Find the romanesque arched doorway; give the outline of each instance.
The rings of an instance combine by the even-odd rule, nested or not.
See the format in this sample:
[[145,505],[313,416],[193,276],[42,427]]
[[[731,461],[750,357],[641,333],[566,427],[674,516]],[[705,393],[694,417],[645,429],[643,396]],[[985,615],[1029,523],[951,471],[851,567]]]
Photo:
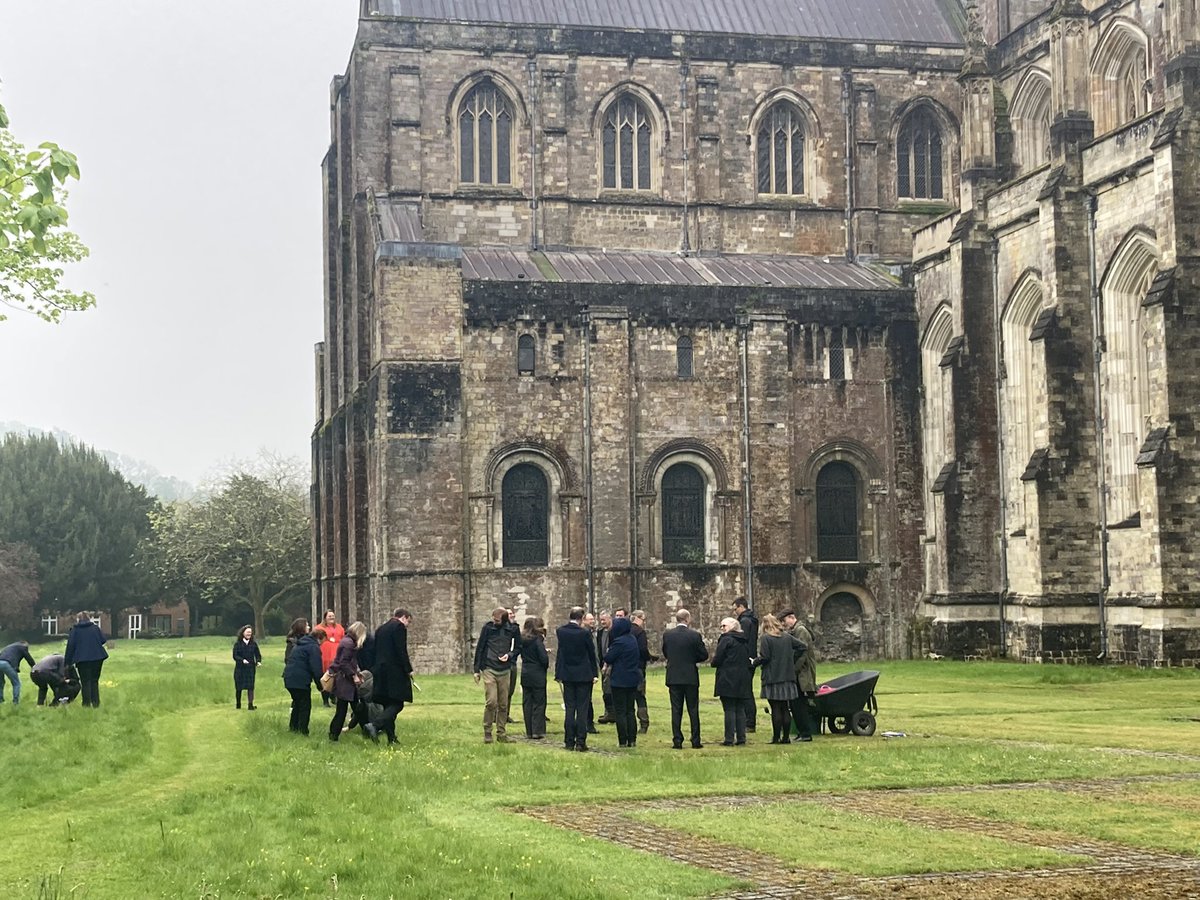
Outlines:
[[863,651],[864,613],[863,606],[856,594],[845,591],[831,594],[820,607],[820,631],[823,657],[833,660],[852,660],[861,658]]

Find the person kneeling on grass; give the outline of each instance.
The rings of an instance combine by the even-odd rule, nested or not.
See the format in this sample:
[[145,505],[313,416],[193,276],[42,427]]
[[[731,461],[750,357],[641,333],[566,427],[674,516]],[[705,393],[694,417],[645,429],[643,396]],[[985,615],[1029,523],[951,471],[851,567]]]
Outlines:
[[314,682],[319,686],[320,677],[323,673],[320,650],[317,640],[306,632],[309,623],[303,619],[298,619],[293,623],[292,632],[294,640],[282,674],[284,684],[292,699],[289,730],[308,736],[311,711],[311,686]]

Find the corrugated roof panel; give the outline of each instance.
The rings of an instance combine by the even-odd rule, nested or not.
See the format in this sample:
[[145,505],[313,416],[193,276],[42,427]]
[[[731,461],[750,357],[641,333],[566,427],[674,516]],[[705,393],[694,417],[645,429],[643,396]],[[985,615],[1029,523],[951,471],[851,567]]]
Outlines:
[[872,40],[957,45],[963,44],[961,32],[940,0],[726,0],[610,0],[604,3],[586,0],[373,0],[375,9],[382,15],[446,21],[588,27],[679,32],[724,33],[862,41]]

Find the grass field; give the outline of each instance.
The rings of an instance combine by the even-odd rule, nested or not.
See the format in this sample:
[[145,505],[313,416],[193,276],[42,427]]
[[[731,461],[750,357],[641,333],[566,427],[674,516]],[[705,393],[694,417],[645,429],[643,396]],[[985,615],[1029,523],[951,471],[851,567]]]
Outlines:
[[[0,897],[122,898],[428,897],[696,897],[737,888],[739,880],[536,821],[513,807],[753,794],[765,797],[762,813],[732,809],[704,822],[652,811],[637,812],[681,831],[767,845],[781,831],[792,846],[815,845],[825,833],[871,852],[809,862],[861,874],[935,871],[974,867],[979,856],[1014,870],[1057,860],[1034,847],[972,845],[868,816],[822,813],[789,830],[788,794],[1200,772],[1200,673],[938,662],[879,662],[879,730],[905,731],[905,739],[824,736],[809,744],[772,747],[761,730],[744,749],[718,746],[721,718],[707,671],[701,691],[705,749],[672,752],[661,669],[650,674],[651,730],[633,751],[618,751],[611,725],[591,745],[612,754],[568,754],[554,747],[562,722],[554,721],[547,746],[481,744],[481,691],[465,676],[418,676],[423,690],[400,718],[398,747],[376,746],[351,733],[334,745],[324,738],[329,713],[317,703],[310,739],[287,733],[288,698],[280,680],[282,641],[264,643],[256,712],[233,710],[230,640],[120,642],[104,669],[100,710],[39,708],[26,671],[22,706],[0,705],[8,822]],[[1200,789],[1189,783],[1179,787],[1148,786],[1101,797],[966,792],[913,797],[914,805],[946,805],[965,814],[1183,853],[1200,854]],[[822,680],[864,666],[822,665]]]

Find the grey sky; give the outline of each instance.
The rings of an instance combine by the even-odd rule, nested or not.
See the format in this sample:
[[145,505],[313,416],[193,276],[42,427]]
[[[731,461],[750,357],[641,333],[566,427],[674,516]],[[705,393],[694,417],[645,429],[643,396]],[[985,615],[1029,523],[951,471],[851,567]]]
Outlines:
[[222,461],[253,457],[260,448],[305,458],[314,417],[312,345],[322,337],[321,185],[319,165],[328,144],[328,89],[331,77],[345,68],[356,27],[357,0],[56,0],[0,0],[0,95],[17,137],[28,145],[51,139],[79,155],[83,179],[70,191],[71,226],[92,250],[92,258],[72,272],[71,283],[97,293],[98,307],[52,326],[15,312],[0,327],[0,419],[66,429],[90,443],[147,460],[166,473],[196,481]]

